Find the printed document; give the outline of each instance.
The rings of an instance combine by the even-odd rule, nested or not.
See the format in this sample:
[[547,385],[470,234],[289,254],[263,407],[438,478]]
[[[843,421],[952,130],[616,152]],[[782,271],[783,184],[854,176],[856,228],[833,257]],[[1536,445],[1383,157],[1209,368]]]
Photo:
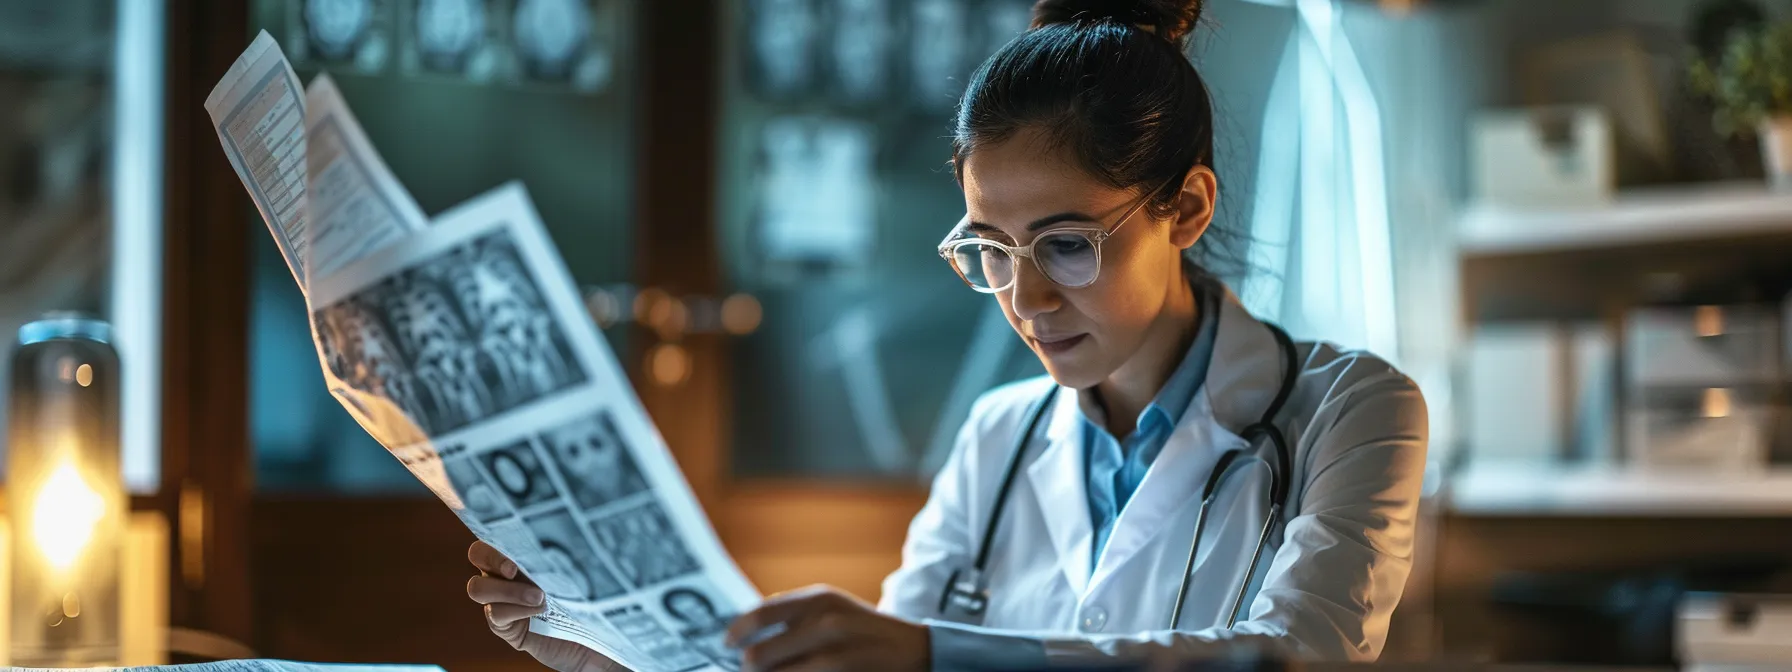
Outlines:
[[[274,39],[263,30],[206,99],[206,105],[226,155],[264,219],[301,288],[307,287],[311,273],[325,274],[370,250],[426,226],[427,220],[372,147],[327,75],[305,91]],[[314,270],[307,264],[324,264]]]
[[473,534],[505,553],[548,594],[548,612],[530,622],[534,632],[583,644],[638,672],[738,671],[739,655],[721,644],[726,624],[762,599],[726,552],[583,302],[521,183],[503,185],[428,221],[371,146],[329,77],[320,75],[304,93],[276,43],[264,33],[251,45],[206,101],[223,145],[306,295],[316,350],[329,390],[359,423],[453,511]]
[[[204,663],[145,666],[117,668],[120,672],[445,672],[440,666],[420,665],[318,664],[272,659],[246,659],[242,660],[228,660]],[[64,672],[59,668],[27,668],[7,667],[2,669],[8,672]],[[72,667],[67,672],[75,672]]]

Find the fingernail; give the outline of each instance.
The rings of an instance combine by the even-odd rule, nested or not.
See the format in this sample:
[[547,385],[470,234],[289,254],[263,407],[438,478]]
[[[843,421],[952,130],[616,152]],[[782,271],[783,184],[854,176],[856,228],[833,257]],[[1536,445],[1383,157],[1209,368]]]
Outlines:
[[501,572],[506,579],[514,579],[518,568],[513,561],[505,560],[500,569]]
[[545,599],[545,594],[539,589],[532,588],[524,594],[528,602],[529,606],[543,606]]

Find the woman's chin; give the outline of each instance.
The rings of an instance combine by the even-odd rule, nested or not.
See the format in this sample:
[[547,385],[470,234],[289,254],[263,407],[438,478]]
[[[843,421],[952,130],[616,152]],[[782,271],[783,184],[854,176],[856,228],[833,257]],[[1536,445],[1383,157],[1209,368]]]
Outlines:
[[1047,372],[1058,385],[1074,389],[1087,389],[1095,386],[1106,377],[1104,373],[1085,363],[1060,362],[1049,359],[1042,359]]

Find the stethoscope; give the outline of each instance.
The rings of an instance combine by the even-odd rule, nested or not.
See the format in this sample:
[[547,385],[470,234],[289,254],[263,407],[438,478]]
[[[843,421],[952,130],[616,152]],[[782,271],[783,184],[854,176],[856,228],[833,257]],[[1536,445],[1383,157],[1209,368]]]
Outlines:
[[[1286,332],[1274,324],[1264,323],[1277,341],[1285,370],[1277,393],[1261,418],[1240,432],[1248,445],[1225,452],[1216,463],[1203,488],[1193,536],[1168,626],[1172,630],[1177,628],[1187,594],[1206,519],[1216,494],[1235,468],[1252,460],[1264,463],[1270,470],[1270,483],[1267,495],[1269,511],[1239,587],[1228,612],[1226,628],[1233,627],[1272,531],[1278,524],[1288,492],[1287,475],[1291,470],[1291,455],[1283,435],[1273,422],[1291,394],[1298,379],[1297,354],[1294,344]],[[988,606],[989,596],[985,572],[996,532],[1012,486],[1037,427],[1056,398],[1058,387],[1052,384],[1050,391],[1028,408],[1026,430],[1017,436],[971,568],[954,570],[947,581],[939,602],[939,612],[945,616],[958,615],[980,619]],[[1275,452],[1275,462],[1266,459],[1252,449],[1258,437],[1267,438]]]

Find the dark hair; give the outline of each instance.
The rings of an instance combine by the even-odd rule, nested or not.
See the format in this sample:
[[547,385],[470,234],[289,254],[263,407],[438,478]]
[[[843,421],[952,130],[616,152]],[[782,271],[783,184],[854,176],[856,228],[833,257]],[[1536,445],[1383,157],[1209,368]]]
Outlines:
[[1147,207],[1158,217],[1168,216],[1186,173],[1199,164],[1214,168],[1213,104],[1202,78],[1184,53],[1188,36],[1200,19],[1202,0],[1040,0],[1034,5],[1032,28],[997,51],[971,76],[959,105],[954,130],[954,169],[961,178],[965,160],[980,146],[1001,142],[1024,130],[1039,129],[1054,147],[1068,149],[1081,169],[1114,188],[1142,187],[1152,191]]

